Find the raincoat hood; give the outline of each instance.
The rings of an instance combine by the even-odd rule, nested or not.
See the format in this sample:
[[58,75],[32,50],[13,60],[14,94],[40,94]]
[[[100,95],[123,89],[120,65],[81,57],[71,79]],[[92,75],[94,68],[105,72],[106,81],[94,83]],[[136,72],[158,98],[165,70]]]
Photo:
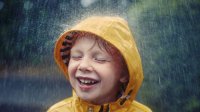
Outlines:
[[[123,57],[127,65],[127,66],[129,73],[129,81],[124,94],[115,102],[113,104],[124,106],[122,105],[130,106],[128,105],[132,103],[135,98],[143,79],[143,73],[141,61],[139,53],[135,43],[133,35],[132,35],[127,23],[125,20],[119,17],[104,17],[94,16],[96,17],[91,17],[86,19],[82,21],[71,29],[61,34],[56,43],[54,53],[55,58],[56,62],[61,70],[64,72],[65,76],[69,79],[67,69],[68,68],[69,56],[69,51],[71,48],[70,43],[72,39],[73,41],[73,36],[80,32],[86,32],[94,34],[113,45],[114,46],[119,50]],[[68,53],[62,53],[64,52],[68,52]]]

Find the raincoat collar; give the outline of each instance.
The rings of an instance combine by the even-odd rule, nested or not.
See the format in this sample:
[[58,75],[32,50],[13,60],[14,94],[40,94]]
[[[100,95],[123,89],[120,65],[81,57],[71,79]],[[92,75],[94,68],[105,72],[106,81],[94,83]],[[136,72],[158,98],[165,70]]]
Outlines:
[[76,109],[80,110],[82,112],[110,112],[119,111],[119,109],[123,110],[124,112],[128,110],[129,106],[131,106],[131,102],[129,101],[127,101],[124,105],[120,105],[119,101],[120,102],[119,98],[118,100],[114,102],[101,105],[95,105],[83,100],[78,97],[75,98]]

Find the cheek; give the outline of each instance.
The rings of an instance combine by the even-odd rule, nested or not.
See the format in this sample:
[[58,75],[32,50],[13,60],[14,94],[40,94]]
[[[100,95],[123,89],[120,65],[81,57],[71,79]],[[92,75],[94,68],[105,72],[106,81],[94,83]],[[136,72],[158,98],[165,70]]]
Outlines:
[[119,80],[122,75],[123,68],[122,65],[119,60],[116,60],[114,64],[112,65],[114,66],[113,71],[115,71],[116,76]]
[[70,61],[68,65],[68,69],[69,81],[72,87],[75,88],[76,85],[75,80],[76,80],[75,77],[76,69],[76,65],[74,64],[75,63]]
[[70,61],[68,65],[68,71],[69,77],[73,77],[75,73],[77,68],[77,64],[75,62],[71,61]]
[[116,75],[116,77],[119,77],[121,73],[122,69],[120,65],[120,63],[116,62],[112,63],[112,66],[109,68],[112,68],[113,73],[117,74]]
[[100,67],[101,70],[99,71],[102,77],[107,80],[114,80],[118,81],[120,77],[120,74],[121,68],[120,68],[112,63],[108,65],[103,67]]

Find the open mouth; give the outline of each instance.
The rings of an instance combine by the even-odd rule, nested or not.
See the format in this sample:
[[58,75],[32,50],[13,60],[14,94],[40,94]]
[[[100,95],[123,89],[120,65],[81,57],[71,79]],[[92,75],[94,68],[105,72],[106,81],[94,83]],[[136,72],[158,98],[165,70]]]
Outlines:
[[99,81],[91,78],[79,77],[77,77],[77,79],[81,85],[89,85],[87,86],[93,85],[98,83]]

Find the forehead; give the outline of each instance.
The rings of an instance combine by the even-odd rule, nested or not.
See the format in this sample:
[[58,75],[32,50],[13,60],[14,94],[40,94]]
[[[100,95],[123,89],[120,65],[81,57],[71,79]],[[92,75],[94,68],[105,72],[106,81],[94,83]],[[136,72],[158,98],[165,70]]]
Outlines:
[[74,42],[74,45],[72,47],[76,46],[80,44],[85,44],[83,43],[87,44],[86,43],[94,44],[95,42],[95,38],[88,36],[84,36],[82,37],[77,37]]
[[95,50],[99,50],[107,53],[105,49],[105,47],[104,49],[102,43],[98,42],[96,38],[90,37],[80,37],[82,38],[77,38],[74,43],[71,50],[79,49],[80,50],[90,50],[94,49]]
[[99,37],[89,36],[84,36],[80,37],[76,37],[76,38],[72,46],[72,47],[71,51],[78,50],[92,50],[92,49],[100,52],[110,56],[116,60],[120,61],[122,60],[122,56],[118,50],[111,44],[107,42]]
[[[115,52],[118,52],[118,50],[111,44],[104,40],[100,37],[96,35],[89,33],[84,32],[80,32],[75,38],[74,40],[73,38],[72,47],[76,44],[74,43],[79,43],[77,42],[86,40],[94,44],[95,45],[96,43],[101,50],[106,50],[107,53],[112,54]],[[89,42],[84,42],[87,43]]]
[[[74,39],[73,39],[71,48],[76,47],[79,46],[81,46],[82,45],[77,44],[77,43],[81,42],[82,44],[84,40],[85,41],[87,40],[88,42],[84,42],[85,44],[90,43],[94,44],[92,45],[97,47],[102,51],[104,51],[110,55],[115,58],[117,58],[121,60],[122,57],[121,54],[117,48],[105,40],[104,40],[100,37],[94,34],[89,33],[85,32],[79,32],[75,37],[74,35]],[[83,43],[82,46],[83,47],[85,47],[85,46]],[[76,46],[75,46],[75,42],[76,44]]]

